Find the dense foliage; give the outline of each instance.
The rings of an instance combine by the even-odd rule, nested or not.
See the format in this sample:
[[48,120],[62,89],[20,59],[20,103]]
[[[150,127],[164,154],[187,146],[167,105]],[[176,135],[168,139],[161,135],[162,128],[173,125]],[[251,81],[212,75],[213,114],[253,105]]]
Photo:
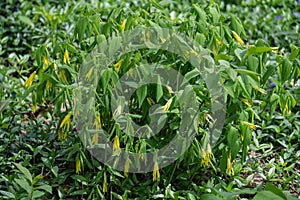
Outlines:
[[[3,199],[191,199],[294,199],[300,193],[300,150],[299,146],[300,130],[300,88],[299,29],[300,1],[244,1],[240,3],[223,1],[110,1],[103,3],[93,0],[88,1],[22,0],[7,0],[0,3],[0,142],[0,194]],[[128,165],[122,173],[100,162],[91,155],[79,137],[74,120],[76,116],[74,101],[76,78],[89,53],[98,45],[103,46],[105,40],[139,27],[150,28],[155,30],[168,29],[182,34],[194,40],[201,48],[199,54],[214,62],[224,89],[222,96],[226,102],[226,116],[221,135],[216,145],[210,148],[209,128],[213,122],[209,86],[217,80],[205,81],[199,70],[193,63],[192,51],[186,58],[174,53],[150,48],[145,48],[121,55],[104,70],[96,91],[99,97],[95,102],[95,126],[106,130],[107,138],[113,142],[115,150],[126,150],[145,153],[161,147],[161,141],[170,141],[181,119],[178,101],[170,88],[158,84],[141,86],[130,99],[130,110],[135,121],[140,124],[149,124],[148,112],[152,104],[159,104],[167,114],[168,120],[161,133],[146,140],[139,138],[133,139],[120,129],[120,124],[116,123],[110,104],[122,107],[122,102],[114,101],[111,91],[124,74],[136,68],[145,74],[147,70],[139,66],[145,63],[158,63],[170,66],[180,72],[192,86],[197,98],[197,104],[200,108],[198,132],[192,144],[180,158],[169,166],[143,174],[128,173]],[[98,137],[95,133],[90,142],[98,145]],[[184,44],[178,44],[178,48],[184,49]],[[161,42],[168,39],[161,37]]]

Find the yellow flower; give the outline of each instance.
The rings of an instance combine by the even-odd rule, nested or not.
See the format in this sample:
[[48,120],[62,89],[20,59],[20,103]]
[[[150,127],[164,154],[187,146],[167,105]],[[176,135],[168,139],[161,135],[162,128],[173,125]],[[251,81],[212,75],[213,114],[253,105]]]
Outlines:
[[121,25],[121,29],[123,33],[124,32],[127,20],[128,19],[124,19]]
[[61,123],[60,128],[64,128],[62,127],[66,126],[70,127],[70,118],[72,114],[72,112],[71,112],[67,114],[64,118]]
[[99,128],[100,126],[101,128],[101,121],[100,114],[98,113],[96,118],[94,122],[94,126],[95,124],[97,131]]
[[267,94],[267,91],[263,90],[265,89],[255,87],[253,88],[263,94]]
[[37,107],[37,106],[38,105],[34,104],[32,106],[32,110],[35,114]]
[[147,97],[147,101],[149,105],[154,105],[155,103],[153,99],[149,97]]
[[232,31],[233,36],[236,40],[238,43],[243,44],[244,44],[244,42],[240,37],[235,31]]
[[166,85],[166,87],[170,95],[174,93],[174,92],[170,86]]
[[220,47],[222,45],[222,41],[216,38],[216,42]]
[[49,81],[47,81],[46,84],[46,91],[50,91],[52,87],[52,83]]
[[245,124],[249,126],[252,130],[256,130],[256,126],[252,123],[251,123],[244,121],[243,120],[243,124]]
[[64,53],[64,55],[63,60],[64,64],[70,64],[69,54],[67,48]]
[[172,98],[171,97],[163,107],[163,109],[164,111],[168,111],[172,102]]
[[227,161],[227,166],[226,173],[229,175],[234,175],[234,172],[232,166],[231,158],[231,154],[229,154]]
[[77,158],[76,161],[76,174],[79,174],[81,171],[81,163],[79,158]]
[[59,76],[64,83],[67,84],[68,84],[67,78],[66,75],[66,71],[63,69],[62,69],[59,74]]
[[34,71],[29,77],[26,81],[25,83],[25,87],[27,88],[31,86],[33,82],[34,78],[36,74],[36,71]]
[[58,139],[61,141],[65,140],[67,137],[67,131],[65,130],[66,131],[60,130],[59,129],[58,135]]
[[93,68],[91,68],[86,75],[86,78],[87,80],[90,79],[91,76],[93,72]]
[[241,98],[240,99],[242,102],[243,100],[243,103],[250,107],[251,105],[248,100],[249,99]]
[[115,64],[114,65],[116,69],[117,74],[118,73],[122,64],[123,60],[122,59],[120,60]]
[[115,136],[113,144],[113,153],[116,154],[114,153],[119,154],[121,151],[119,137],[117,136]]
[[57,64],[55,62],[54,65],[53,65],[55,73],[57,74],[57,69],[58,71]]
[[159,163],[155,162],[153,172],[153,181],[160,180],[160,176],[158,164]]
[[44,69],[47,69],[50,64],[51,64],[48,59],[46,55],[44,55],[43,58],[44,65],[43,66]]
[[124,165],[124,176],[127,177],[128,177],[128,173],[130,166],[131,161],[130,160],[128,157]]
[[286,116],[287,113],[290,113],[289,106],[288,108],[288,103],[286,103],[284,108],[283,111],[283,116]]
[[106,179],[103,183],[102,190],[105,194],[107,191],[107,186]]
[[92,140],[92,144],[98,144],[98,133],[97,133],[93,135]]
[[212,156],[210,144],[208,144],[207,148],[207,152],[203,149],[201,149],[201,153],[202,157],[201,166],[206,166],[206,168],[211,161],[211,158]]

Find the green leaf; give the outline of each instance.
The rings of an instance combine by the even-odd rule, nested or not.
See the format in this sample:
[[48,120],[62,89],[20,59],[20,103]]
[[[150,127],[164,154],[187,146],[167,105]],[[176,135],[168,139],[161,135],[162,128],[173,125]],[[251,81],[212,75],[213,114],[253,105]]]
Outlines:
[[274,73],[276,70],[276,66],[270,65],[272,66],[268,66],[267,69],[267,70],[264,74],[262,78],[261,83],[264,85],[267,81]]
[[289,58],[291,61],[295,59],[295,57],[296,59],[299,53],[299,48],[295,47],[297,46],[292,45],[291,50],[291,55],[290,53]]
[[221,200],[223,199],[213,194],[205,194],[200,196],[202,197],[199,199],[212,200]]
[[213,22],[214,23],[218,23],[219,21],[220,15],[216,8],[214,7],[210,7],[210,13],[212,14]]
[[[275,187],[272,183],[268,182],[267,181],[265,188],[265,190],[270,191],[286,200],[287,199],[284,193],[279,189]],[[275,167],[274,168],[275,170]]]
[[15,182],[21,187],[25,190],[26,190],[27,194],[31,194],[32,190],[32,188],[27,181],[20,179],[14,179]]
[[292,63],[287,59],[289,58],[285,58],[279,68],[280,72],[280,79],[281,83],[283,83],[288,80],[289,76],[291,75],[292,69],[293,68]]
[[0,190],[0,193],[5,197],[13,199],[16,199],[14,194],[11,193],[6,191]]
[[158,77],[156,89],[156,97],[157,103],[163,95],[163,89],[161,83],[160,77]]
[[20,16],[18,17],[20,21],[28,25],[32,28],[34,28],[34,24],[28,17],[24,16]]
[[253,199],[254,200],[284,200],[284,198],[282,198],[279,196],[275,194],[270,191],[262,191],[258,193],[257,193]]
[[140,88],[138,88],[136,92],[137,94],[139,105],[139,107],[141,107],[143,103],[145,98],[146,98],[147,94],[147,85],[145,85],[141,86]]
[[37,189],[43,190],[51,194],[52,194],[52,187],[49,185],[44,185],[34,188]]
[[206,22],[206,14],[204,10],[199,7],[195,4],[193,6],[196,11],[198,16],[199,16],[200,20],[200,21],[205,22]]
[[246,55],[258,54],[266,52],[272,51],[272,48],[263,46],[259,46],[261,47],[250,47],[247,51]]
[[38,190],[35,190],[33,193],[32,197],[33,199],[41,197],[46,193]]
[[33,182],[31,172],[30,174],[29,170],[24,167],[20,164],[16,163],[14,163],[15,165],[19,170],[20,171],[23,173],[27,180],[29,180],[30,184],[31,183]]

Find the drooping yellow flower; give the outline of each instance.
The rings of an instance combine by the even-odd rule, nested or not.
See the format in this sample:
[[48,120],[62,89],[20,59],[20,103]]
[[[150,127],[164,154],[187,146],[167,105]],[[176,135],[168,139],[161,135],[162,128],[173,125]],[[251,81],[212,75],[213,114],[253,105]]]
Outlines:
[[163,109],[165,112],[168,111],[172,102],[172,98],[171,97],[163,107]]
[[149,97],[147,97],[147,101],[149,105],[154,105],[155,103],[153,99]]
[[123,33],[124,32],[127,20],[128,19],[124,19],[121,25],[121,29]]
[[119,154],[121,151],[119,137],[117,136],[115,136],[113,144],[113,153],[115,154]]
[[120,60],[115,64],[114,65],[116,69],[117,74],[120,70],[120,68],[122,64],[123,60],[122,59]]
[[76,174],[79,174],[81,171],[81,163],[79,158],[77,158],[76,161]]
[[86,78],[88,81],[93,73],[93,68],[91,68],[86,75]]
[[231,154],[229,154],[227,161],[227,166],[226,173],[229,175],[234,175],[234,173],[231,160]]
[[70,127],[70,118],[72,114],[72,112],[69,112],[64,118],[61,123],[60,128],[64,128],[62,127],[66,126]]
[[105,194],[108,190],[107,189],[107,185],[106,178],[104,182],[103,183],[102,190]]
[[283,111],[283,116],[286,116],[286,114],[292,112],[289,110],[288,103],[286,103],[284,108]]
[[93,135],[92,138],[92,144],[95,145],[93,144],[98,144],[98,133],[97,133]]
[[267,91],[263,90],[265,89],[255,87],[253,88],[263,94],[267,94]]
[[27,88],[31,86],[33,82],[34,78],[36,74],[36,71],[34,71],[29,77],[26,81],[25,83],[25,87]]
[[153,181],[157,181],[160,180],[160,176],[159,167],[157,162],[155,162],[153,172]]
[[95,124],[97,131],[101,126],[101,118],[99,113],[98,113],[96,118],[94,122],[94,126]]
[[249,99],[241,98],[240,99],[241,101],[248,106],[251,107],[251,105],[248,100]]
[[245,124],[249,126],[252,130],[256,130],[256,126],[252,123],[245,121],[243,121],[243,124]]
[[32,106],[32,112],[35,113],[36,112],[37,106],[38,105],[34,104]]
[[47,69],[51,63],[49,61],[46,55],[44,55],[43,58],[43,64],[44,62],[43,67],[45,69]]
[[235,31],[232,31],[233,36],[236,40],[238,43],[243,44],[244,44],[244,42],[240,37]]
[[47,81],[46,84],[46,91],[50,91],[52,87],[52,83],[49,81]]
[[63,69],[62,68],[59,74],[59,76],[64,83],[67,84],[68,84],[66,73],[67,72]]
[[210,145],[208,143],[207,150],[206,152],[204,149],[201,149],[202,160],[201,161],[201,166],[203,166],[207,167],[211,161],[212,154]]
[[67,131],[65,130],[59,130],[58,134],[58,138],[60,141],[64,141],[67,137]]
[[174,92],[170,86],[168,85],[166,85],[166,87],[170,95],[174,93]]
[[57,65],[58,64],[54,63],[53,67],[56,74],[57,74],[58,68],[57,69]]
[[130,164],[131,162],[129,158],[127,158],[125,163],[124,166],[124,176],[127,177],[128,177],[129,167],[130,169]]
[[217,38],[216,37],[216,42],[220,47],[222,45],[222,41]]
[[66,49],[64,53],[63,62],[65,64],[70,64],[70,60],[68,50]]

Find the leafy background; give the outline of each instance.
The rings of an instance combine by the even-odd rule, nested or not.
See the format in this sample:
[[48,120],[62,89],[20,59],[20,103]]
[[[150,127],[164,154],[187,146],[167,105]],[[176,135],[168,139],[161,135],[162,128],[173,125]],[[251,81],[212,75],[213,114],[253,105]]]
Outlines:
[[[245,1],[241,2],[229,1],[108,1],[101,3],[97,1],[46,1],[7,0],[0,3],[0,79],[1,83],[0,88],[0,193],[4,199],[187,199],[294,199],[300,192],[299,147],[299,106],[300,94],[299,74],[299,29],[300,1]],[[158,140],[163,139],[168,140],[172,132],[176,127],[180,118],[176,113],[179,107],[174,100],[166,110],[171,121],[170,126],[164,127],[164,133],[147,141],[138,139],[134,144],[113,120],[113,114],[110,110],[110,91],[114,83],[126,72],[144,62],[159,62],[170,65],[187,77],[197,95],[201,109],[199,127],[199,133],[186,153],[173,164],[154,173],[140,174],[122,173],[102,164],[93,158],[83,146],[76,132],[73,120],[73,95],[75,78],[84,59],[95,46],[114,34],[133,29],[139,26],[156,28],[161,27],[176,30],[196,40],[200,45],[209,50],[208,54],[216,63],[224,84],[227,107],[227,115],[222,135],[216,146],[210,150],[204,140],[210,123],[210,106],[209,93],[205,83],[192,66],[181,58],[166,52],[158,52],[148,49],[124,55],[109,68],[100,83],[98,92],[101,97],[97,102],[95,114],[98,126],[108,130],[108,136],[114,143],[116,148],[126,148],[135,151],[151,151]],[[145,95],[145,88],[132,97],[131,111],[137,115],[140,123],[147,123],[146,111],[153,102],[166,106],[172,95],[166,87],[148,86]]]

